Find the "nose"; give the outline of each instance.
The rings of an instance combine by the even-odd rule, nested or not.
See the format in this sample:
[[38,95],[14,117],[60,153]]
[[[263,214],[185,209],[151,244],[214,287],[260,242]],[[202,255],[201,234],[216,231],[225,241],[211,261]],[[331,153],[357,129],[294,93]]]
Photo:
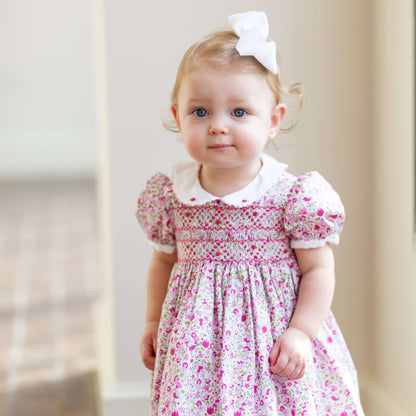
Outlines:
[[216,135],[227,134],[228,132],[228,128],[225,121],[222,117],[217,116],[217,117],[212,118],[212,119],[209,130],[209,134],[212,135]]

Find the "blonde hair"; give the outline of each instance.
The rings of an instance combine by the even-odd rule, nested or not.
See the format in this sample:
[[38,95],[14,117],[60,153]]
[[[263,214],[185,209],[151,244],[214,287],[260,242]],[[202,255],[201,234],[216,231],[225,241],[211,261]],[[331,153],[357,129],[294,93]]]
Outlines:
[[[236,48],[239,38],[232,30],[214,31],[192,45],[185,53],[179,66],[173,90],[171,94],[171,106],[178,105],[178,95],[182,82],[186,75],[197,69],[201,66],[207,66],[217,70],[225,70],[236,69],[242,72],[254,72],[259,73],[264,76],[275,98],[277,104],[281,103],[283,94],[291,94],[299,96],[299,105],[302,106],[304,95],[304,89],[302,83],[296,83],[288,87],[284,87],[281,82],[280,73],[274,74],[266,68],[252,56],[241,56]],[[167,129],[174,132],[178,132],[176,124],[174,120],[164,122],[164,125]],[[288,132],[293,129],[296,123],[292,123],[288,128],[280,129],[283,132]]]

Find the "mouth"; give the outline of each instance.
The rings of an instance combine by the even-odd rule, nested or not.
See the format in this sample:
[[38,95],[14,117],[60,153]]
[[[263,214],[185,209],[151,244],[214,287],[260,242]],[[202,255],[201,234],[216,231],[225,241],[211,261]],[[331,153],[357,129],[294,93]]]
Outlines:
[[213,144],[215,145],[208,146],[208,148],[213,149],[218,149],[229,148],[234,147],[233,145],[229,144]]

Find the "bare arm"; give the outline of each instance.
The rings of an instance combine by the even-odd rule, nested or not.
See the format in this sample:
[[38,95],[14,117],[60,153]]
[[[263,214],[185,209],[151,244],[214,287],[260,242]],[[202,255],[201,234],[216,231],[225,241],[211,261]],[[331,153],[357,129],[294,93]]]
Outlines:
[[310,359],[311,343],[316,336],[324,320],[328,314],[332,300],[335,285],[333,252],[329,244],[323,247],[311,249],[296,249],[296,254],[299,267],[302,274],[296,308],[288,328],[277,341],[272,350],[270,357],[271,371],[283,377],[297,379],[303,377]]
[[172,254],[165,253],[154,250],[148,272],[147,281],[147,300],[146,323],[152,321],[159,321],[163,302],[165,298],[168,285],[168,283],[172,268],[177,258],[176,252]]
[[327,244],[323,247],[310,249],[299,249],[295,250],[298,263],[302,276],[296,308],[289,327],[299,329],[308,335],[311,340],[315,338],[324,320],[327,316],[331,305],[335,286],[334,261],[331,246]]
[[147,297],[146,324],[141,343],[141,351],[143,363],[148,369],[153,370],[155,362],[157,335],[162,306],[166,295],[169,279],[173,265],[176,261],[177,257],[176,253],[172,254],[168,254],[154,250],[148,272],[147,283]]

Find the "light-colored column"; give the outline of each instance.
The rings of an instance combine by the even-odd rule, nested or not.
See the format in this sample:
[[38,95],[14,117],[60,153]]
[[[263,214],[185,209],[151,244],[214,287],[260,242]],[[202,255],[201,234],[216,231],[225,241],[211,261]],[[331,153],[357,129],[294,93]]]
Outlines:
[[416,390],[416,332],[413,327],[416,314],[414,295],[416,291],[416,236],[414,227],[415,163],[415,75],[415,14],[413,0],[374,0],[374,23],[374,117],[375,132],[373,144],[375,163],[375,177],[374,196],[375,200],[374,231],[374,268],[376,275],[372,296],[376,299],[374,332],[376,365],[374,377],[367,387],[373,415],[385,416],[389,415],[408,416],[416,414],[415,394]]

